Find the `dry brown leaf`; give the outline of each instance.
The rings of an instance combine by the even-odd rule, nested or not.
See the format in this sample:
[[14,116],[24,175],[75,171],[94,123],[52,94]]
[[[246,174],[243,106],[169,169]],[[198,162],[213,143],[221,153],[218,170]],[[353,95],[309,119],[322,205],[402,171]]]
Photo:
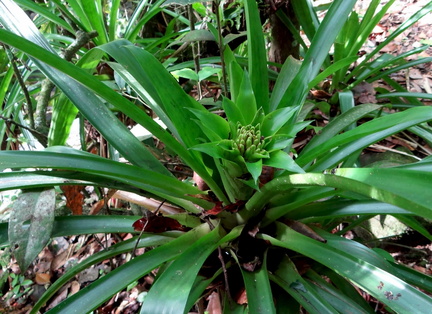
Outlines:
[[84,196],[81,192],[84,188],[84,186],[76,185],[64,185],[66,186],[61,186],[61,188],[64,193],[67,200],[67,207],[69,207],[74,215],[82,215],[82,210],[83,206]]
[[72,295],[76,293],[80,290],[80,285],[78,281],[74,281],[71,283],[70,294],[71,295]]
[[423,79],[423,77],[419,69],[413,68],[412,67],[409,71],[409,77],[412,79]]
[[215,291],[209,295],[207,299],[208,301],[208,303],[206,311],[207,312],[210,314],[221,314],[222,312],[222,305],[221,305],[219,293],[218,293]]
[[46,309],[46,311],[47,311],[53,308],[59,304],[61,302],[67,298],[68,294],[68,290],[71,285],[71,283],[67,283],[66,285],[62,287],[60,291],[57,295],[48,306]]
[[48,273],[36,273],[35,278],[35,280],[36,284],[40,285],[44,285],[50,283],[51,275]]
[[237,294],[236,299],[236,303],[241,305],[246,304],[248,303],[246,291],[243,287],[242,290]]
[[65,264],[73,253],[77,244],[72,244],[69,248],[56,256],[53,260],[51,265],[51,269],[53,270],[57,270]]

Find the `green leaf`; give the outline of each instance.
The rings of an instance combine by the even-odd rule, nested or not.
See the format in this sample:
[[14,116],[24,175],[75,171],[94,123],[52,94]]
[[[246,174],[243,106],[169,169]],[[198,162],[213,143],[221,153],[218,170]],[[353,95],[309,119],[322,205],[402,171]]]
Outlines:
[[[312,203],[302,206],[297,206],[298,208],[289,211],[287,215],[292,219],[298,220],[301,219],[305,219],[314,220],[315,216],[317,220],[321,220],[325,217],[330,218],[359,215],[397,215],[399,214],[404,216],[411,215],[409,211],[396,206],[385,203],[369,200],[356,200],[352,201],[348,200],[330,200],[328,201]],[[274,211],[283,209],[281,208],[275,209]]]
[[283,169],[291,172],[298,173],[304,173],[304,170],[294,161],[290,155],[283,151],[279,150],[271,153],[270,154],[270,158],[264,160],[264,164],[271,167]]
[[205,143],[197,145],[196,145],[190,149],[192,149],[200,151],[205,153],[213,157],[214,158],[219,158],[231,160],[232,159],[236,159],[239,155],[239,153],[232,150],[232,144],[231,140],[222,140],[218,142]]
[[273,299],[272,291],[270,285],[267,268],[267,254],[264,254],[263,263],[259,270],[252,272],[247,271],[241,268],[242,273],[245,285],[248,302],[248,308],[251,313],[276,313],[275,305]]
[[310,47],[306,54],[301,67],[297,75],[286,90],[281,100],[278,104],[278,107],[283,107],[292,106],[296,107],[302,105],[307,93],[309,84],[318,73],[337,35],[343,26],[356,1],[354,0],[335,0],[325,16],[312,40]]
[[186,78],[192,80],[198,81],[199,79],[199,77],[197,73],[191,69],[187,68],[183,68],[185,69],[182,69],[171,72],[172,75],[181,77]]
[[[131,43],[125,40],[120,40],[98,47],[110,55],[125,68],[136,81],[137,87],[142,86],[144,95],[153,109],[167,126],[175,126],[170,130],[178,135],[180,141],[184,142],[187,148],[199,143],[197,139],[204,136],[198,126],[190,123],[193,116],[189,110],[183,110],[186,108],[191,108],[202,111],[206,110],[200,104],[184,92],[176,80],[172,77],[158,60],[148,52],[131,44]],[[165,117],[168,117],[170,121],[166,121]],[[162,110],[163,114],[160,114]]]
[[268,92],[269,88],[268,81],[267,56],[263,32],[257,2],[254,0],[245,0],[244,3],[248,43],[248,70],[250,74],[251,84],[256,101],[255,111],[256,110],[262,107],[265,114],[269,112],[269,101]]
[[[46,187],[50,187],[56,185],[72,185],[76,184],[81,185],[90,185],[95,182],[93,181],[75,180],[52,176],[48,175],[47,172],[38,172],[34,171],[30,172],[26,171],[16,171],[12,172],[4,172],[0,173],[0,191],[17,189]],[[107,181],[107,187],[112,182]]]
[[260,129],[263,136],[266,137],[271,136],[277,133],[291,118],[296,112],[293,107],[289,107],[285,108],[276,109],[265,116],[262,125]]
[[16,0],[15,2],[20,5],[20,6],[39,14],[52,22],[57,25],[67,30],[72,33],[74,33],[74,29],[67,23],[66,23],[64,19],[60,18],[59,17],[43,7],[43,6],[29,0]]
[[343,59],[339,60],[332,64],[320,73],[313,79],[309,82],[308,87],[310,89],[314,87],[319,83],[326,79],[329,76],[335,73],[342,68],[348,66],[354,62],[358,59],[358,56],[350,56],[352,57],[347,57]]
[[37,301],[32,309],[32,313],[36,313],[40,308],[44,306],[49,299],[70,280],[82,271],[100,262],[121,254],[132,251],[135,247],[139,248],[163,245],[176,238],[165,235],[143,233],[142,237],[138,240],[138,236],[116,244],[107,249],[96,253],[85,259],[76,265],[67,270],[67,272],[57,279]]
[[[19,49],[32,56],[33,62],[68,96],[83,114],[122,155],[133,163],[145,168],[171,175],[163,166],[130,132],[95,94],[95,92],[113,103],[122,106],[129,111],[141,111],[128,101],[92,76],[57,56],[49,45],[23,11],[12,2],[6,0],[0,3],[0,16],[3,26],[13,29],[17,33],[26,36],[43,47],[42,47],[0,28],[0,35],[1,41]],[[6,13],[14,7],[14,14],[10,16]],[[70,78],[72,77],[83,83],[85,87]],[[7,8],[2,7],[5,1],[9,2]],[[146,114],[141,112],[140,114],[149,118]],[[93,89],[92,93],[88,88]]]
[[427,291],[432,291],[432,282],[431,277],[413,269],[401,264],[393,263],[395,262],[390,262],[390,263],[395,271],[397,272],[397,276],[401,279],[419,288],[423,289]]
[[300,156],[307,155],[310,150],[323,144],[335,136],[350,125],[372,111],[380,109],[381,107],[380,105],[372,104],[361,104],[338,116],[333,120],[323,129],[321,133],[313,138],[306,146],[301,152]]
[[234,123],[235,126],[239,121],[242,125],[246,125],[246,123],[242,113],[235,103],[231,100],[228,98],[224,97],[222,105],[225,112],[229,121]]
[[312,41],[319,26],[319,21],[317,16],[314,10],[312,1],[306,0],[308,1],[298,1],[292,3],[295,14],[303,30],[310,41]]
[[81,1],[83,10],[87,16],[90,23],[91,23],[92,29],[97,31],[98,35],[95,39],[96,44],[100,45],[106,43],[108,40],[108,36],[107,31],[105,27],[104,14],[101,2],[97,1]]
[[273,281],[281,287],[297,300],[309,313],[338,313],[328,302],[326,298],[324,298],[315,292],[310,283],[304,279],[299,273],[294,263],[290,260],[288,256],[284,256],[279,264],[277,269],[272,276],[270,275],[271,280]]
[[252,176],[255,185],[256,185],[258,181],[258,179],[262,172],[262,167],[263,163],[262,159],[257,160],[259,161],[253,162],[246,162],[245,165],[249,172]]
[[199,77],[199,81],[201,81],[221,72],[221,70],[220,68],[208,67],[203,67],[198,73]]
[[191,198],[186,196],[186,194],[196,194],[203,193],[191,185],[183,183],[175,178],[163,175],[153,171],[105,159],[89,153],[77,151],[73,149],[63,147],[55,152],[45,151],[41,152],[19,151],[4,151],[0,152],[0,166],[4,168],[53,168],[77,171],[88,173],[129,184],[152,193],[183,198]]
[[[52,119],[48,137],[48,146],[65,145],[73,122],[76,117],[79,109],[67,98],[65,94],[61,94],[57,100],[53,105]],[[82,57],[79,60],[76,64],[87,71],[90,75],[99,63],[103,55],[102,51],[95,50],[91,50]]]
[[[224,139],[228,139],[230,130],[228,122],[225,119],[218,115],[207,111],[197,110],[193,109],[189,109],[192,113],[196,115],[196,116],[203,125],[207,127],[219,136],[219,140]],[[204,134],[206,132],[203,130]]]
[[346,158],[351,154],[372,144],[388,136],[426,121],[432,120],[432,108],[426,107],[415,107],[405,111],[381,117],[367,122],[349,131],[330,138],[317,147],[315,142],[314,145],[316,146],[300,156],[296,161],[302,167],[318,157],[322,157],[312,166],[308,167],[308,171],[322,171],[335,165],[342,160]]
[[[225,61],[227,65],[227,69],[229,80],[230,93],[232,101],[235,103],[237,102],[238,95],[240,92],[240,88],[244,75],[243,71],[235,58],[235,57],[228,45],[224,49],[224,55]],[[235,120],[230,120],[233,121]]]
[[404,92],[392,92],[394,93],[389,93],[377,95],[377,98],[381,98],[398,97],[411,98],[415,98],[432,99],[432,95],[428,93],[424,93]]
[[[67,216],[55,217],[53,228],[51,235],[53,238],[58,237],[84,234],[103,233],[135,233],[134,229],[132,225],[134,222],[143,217],[137,216],[114,216]],[[0,246],[8,244],[8,223],[0,223]],[[29,223],[27,222],[22,226],[25,231],[29,228]],[[168,232],[163,234],[169,234]]]
[[[297,252],[307,256],[332,269],[337,273],[348,278],[358,286],[382,302],[395,311],[400,313],[417,312],[422,312],[424,308],[429,308],[432,303],[432,298],[414,288],[398,278],[390,272],[384,270],[368,261],[364,260],[362,255],[355,256],[345,250],[351,246],[355,242],[338,237],[338,241],[344,241],[343,247],[340,242],[334,245],[329,241],[325,244],[312,239],[301,234],[280,223],[277,223],[277,234],[276,239],[263,234],[263,239],[270,241],[273,245],[280,246]],[[323,232],[319,234],[330,240]],[[380,282],[384,285],[380,289]],[[389,271],[392,271],[389,263]]]
[[257,105],[256,96],[252,88],[248,73],[245,70],[243,78],[240,88],[240,91],[236,103],[239,112],[242,114],[245,125],[250,124],[253,120],[256,114],[257,110]]
[[156,268],[160,265],[177,257],[203,237],[210,232],[208,225],[204,224],[199,227],[190,231],[174,240],[137,257],[94,282],[90,285],[71,296],[47,313],[67,313],[71,312],[86,313],[96,308],[113,295],[125,288],[132,282],[137,280]]
[[145,24],[154,16],[158,13],[162,11],[161,5],[167,0],[157,0],[150,5],[147,0],[141,0],[136,7],[134,12],[129,20],[124,34],[124,38],[130,41],[135,42],[137,36],[139,32],[143,29]]
[[[19,195],[17,200],[13,203],[13,210],[9,222],[9,238],[14,255],[17,260],[22,272],[25,272],[27,268],[34,259],[42,250],[48,242],[50,238],[53,226],[55,203],[55,193],[54,189],[40,191],[26,191]],[[30,219],[30,226],[27,228],[24,227],[24,223]]]
[[205,29],[199,29],[197,30],[193,30],[185,34],[185,36],[180,39],[180,42],[186,42],[205,41],[215,41],[215,37],[213,35],[209,30]]
[[[347,295],[346,295],[344,290],[339,290],[337,289],[318,274],[312,270],[307,270],[306,276],[311,279],[314,283],[310,285],[312,291],[313,291],[329,302],[339,313],[343,313],[348,307],[350,309],[350,313],[354,313],[361,314],[365,313],[365,308],[358,304]],[[375,313],[370,307],[367,311],[367,313]]]
[[219,225],[209,233],[199,239],[170,264],[167,268],[153,285],[147,295],[145,299],[140,313],[186,313],[189,309],[185,307],[196,277],[203,264],[208,257],[217,247],[219,240],[225,235],[223,230]]
[[[409,199],[422,206],[430,208],[427,212],[414,212],[419,215],[425,217],[432,217],[430,199],[427,195],[427,193],[421,193],[422,187],[426,187],[429,181],[432,177],[432,172],[417,171],[394,168],[342,168],[337,170],[336,171],[336,175],[360,181],[378,189],[375,193],[379,190],[384,191],[388,191],[404,198]],[[410,210],[407,205],[403,206],[397,203],[395,205]]]
[[176,4],[183,5],[183,6],[195,3],[202,2],[206,2],[206,0],[166,0],[163,2],[163,6],[167,6],[169,5]]
[[290,56],[284,63],[278,76],[270,99],[270,110],[273,111],[278,108],[280,104],[284,97],[287,97],[285,92],[298,73],[302,64],[299,60],[297,60]]
[[[250,211],[250,215],[264,207],[264,206],[271,198],[280,193],[295,188],[309,186],[325,186],[353,192],[373,199],[391,204],[402,208],[422,217],[432,219],[432,205],[427,197],[425,193],[419,193],[428,183],[432,178],[432,173],[420,171],[408,170],[404,170],[393,168],[385,168],[379,169],[369,168],[355,169],[340,169],[335,171],[340,175],[335,175],[315,173],[295,174],[276,178],[264,185],[259,191],[254,194],[246,204],[246,209]],[[393,179],[397,173],[396,177],[406,179],[409,185],[398,185],[401,181]],[[356,172],[356,170],[360,170],[357,177],[351,178]],[[345,174],[348,178],[340,176]]]
[[403,23],[382,42],[370,53],[366,57],[356,68],[352,73],[350,77],[346,77],[349,79],[353,76],[359,75],[357,73],[364,68],[364,64],[377,54],[382,48],[394,40],[398,36],[420,19],[427,14],[432,10],[432,4],[430,1],[418,11],[415,13]]

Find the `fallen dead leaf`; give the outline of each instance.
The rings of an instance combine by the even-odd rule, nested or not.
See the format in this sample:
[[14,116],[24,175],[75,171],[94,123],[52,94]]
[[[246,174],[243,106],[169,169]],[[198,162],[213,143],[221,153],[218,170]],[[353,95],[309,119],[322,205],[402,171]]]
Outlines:
[[40,285],[44,285],[50,283],[51,275],[48,273],[36,273],[35,278],[35,280],[36,284]]
[[221,314],[222,312],[222,305],[221,305],[219,293],[218,293],[215,291],[209,295],[207,299],[208,301],[206,312],[210,314]]
[[70,294],[71,295],[72,295],[76,293],[80,290],[80,285],[78,281],[74,281],[71,283]]

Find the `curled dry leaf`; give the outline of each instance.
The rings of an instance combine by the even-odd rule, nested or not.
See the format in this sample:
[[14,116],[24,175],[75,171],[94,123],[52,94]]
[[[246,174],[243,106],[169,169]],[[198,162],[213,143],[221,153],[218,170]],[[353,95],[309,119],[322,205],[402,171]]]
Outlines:
[[84,188],[84,186],[78,185],[65,185],[60,187],[62,188],[61,189],[64,193],[67,200],[67,207],[69,207],[74,215],[82,215],[84,196],[81,192]]
[[133,227],[135,231],[142,231],[149,232],[158,233],[175,230],[181,231],[185,231],[189,229],[180,224],[177,220],[168,217],[153,215],[146,218],[146,217],[141,218],[133,223]]

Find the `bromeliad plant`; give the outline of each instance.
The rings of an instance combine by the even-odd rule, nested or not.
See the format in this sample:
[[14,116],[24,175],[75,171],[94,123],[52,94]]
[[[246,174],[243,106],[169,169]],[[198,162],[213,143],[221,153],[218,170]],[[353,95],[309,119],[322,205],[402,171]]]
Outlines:
[[[52,284],[33,309],[34,314],[43,307],[59,288],[79,272],[103,260],[139,247],[155,247],[104,276],[56,306],[50,313],[87,312],[94,309],[133,282],[156,269],[158,274],[142,305],[141,313],[171,313],[188,312],[206,293],[215,292],[226,312],[299,312],[301,307],[312,313],[349,311],[361,313],[374,311],[356,289],[361,289],[396,312],[422,312],[431,306],[432,299],[415,287],[432,292],[432,278],[395,263],[389,254],[335,234],[335,227],[347,222],[351,228],[374,215],[392,215],[431,240],[431,235],[414,217],[432,219],[432,207],[426,190],[432,180],[432,163],[429,157],[419,162],[391,168],[349,168],[364,148],[388,136],[407,129],[421,128],[420,134],[429,142],[432,136],[426,123],[432,119],[432,107],[420,106],[389,115],[379,115],[383,106],[372,104],[356,106],[333,120],[304,148],[295,160],[289,154],[296,134],[310,123],[304,119],[313,105],[305,102],[309,84],[317,75],[345,20],[356,1],[334,1],[317,30],[303,62],[288,59],[282,68],[270,97],[264,44],[256,1],[244,0],[248,35],[248,71],[241,68],[232,52],[227,48],[224,53],[231,96],[223,98],[223,117],[212,113],[184,92],[177,82],[151,54],[126,40],[113,41],[88,51],[78,66],[66,62],[51,51],[44,38],[13,2],[2,0],[0,4],[1,22],[5,29],[0,29],[1,41],[27,54],[38,68],[51,79],[130,165],[57,145],[41,151],[5,151],[0,153],[0,166],[11,171],[0,173],[0,189],[25,189],[15,204],[9,224],[0,225],[0,241],[13,247],[24,270],[49,239],[40,233],[53,237],[66,235],[105,232],[134,232],[133,225],[144,235],[117,244],[81,262]],[[162,233],[150,232],[151,218],[135,222],[140,217],[114,216],[54,217],[54,192],[48,187],[72,184],[94,185],[135,192],[174,204],[184,209],[184,213],[169,216],[184,227],[166,227]],[[195,172],[206,184],[201,190],[174,177],[163,165],[114,115],[107,103],[142,125]],[[109,64],[145,102],[167,127],[163,128],[138,107],[79,67],[93,70],[105,54],[115,60]],[[373,119],[358,126],[351,126],[367,115]],[[240,302],[237,295],[246,291],[247,301]],[[15,16],[8,16],[6,8],[14,8]],[[270,172],[270,178],[264,178],[264,172]],[[53,127],[62,121],[53,121]]]

